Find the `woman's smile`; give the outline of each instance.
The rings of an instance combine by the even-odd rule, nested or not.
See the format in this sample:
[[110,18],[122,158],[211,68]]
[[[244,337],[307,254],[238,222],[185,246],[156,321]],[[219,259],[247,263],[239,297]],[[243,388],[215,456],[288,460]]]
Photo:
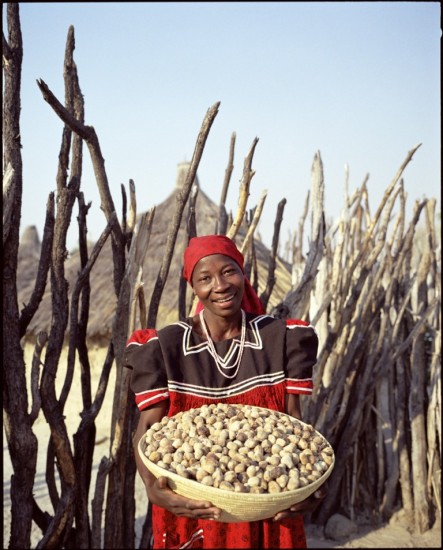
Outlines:
[[212,300],[213,302],[221,304],[224,303],[232,301],[235,297],[236,293],[233,293],[229,295],[229,296]]

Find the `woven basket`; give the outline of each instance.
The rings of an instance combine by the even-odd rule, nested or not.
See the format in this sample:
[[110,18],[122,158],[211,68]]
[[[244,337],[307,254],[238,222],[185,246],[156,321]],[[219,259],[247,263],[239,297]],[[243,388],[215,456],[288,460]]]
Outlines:
[[[169,487],[178,494],[191,499],[208,501],[223,511],[218,521],[225,522],[248,522],[271,518],[277,513],[288,508],[293,505],[306,499],[318,489],[328,478],[332,472],[335,461],[335,456],[327,471],[317,480],[304,487],[295,490],[278,493],[239,493],[204,485],[194,480],[187,479],[158,466],[147,458],[144,453],[146,442],[144,437],[139,441],[138,451],[143,462],[152,474],[157,478],[163,476],[167,478]],[[318,432],[314,432],[324,440],[326,439]]]

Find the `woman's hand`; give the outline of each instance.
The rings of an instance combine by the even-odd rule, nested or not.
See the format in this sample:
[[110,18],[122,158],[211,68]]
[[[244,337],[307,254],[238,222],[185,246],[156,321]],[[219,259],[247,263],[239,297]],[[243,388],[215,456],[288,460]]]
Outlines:
[[166,477],[160,477],[151,484],[148,497],[151,503],[164,508],[178,516],[194,519],[217,520],[221,514],[221,510],[213,506],[210,502],[193,500],[177,494],[171,490],[168,486]]
[[294,517],[298,515],[303,515],[312,513],[319,505],[323,501],[327,494],[327,488],[326,484],[324,484],[305,500],[300,502],[293,505],[288,509],[277,513],[273,518],[274,521],[279,521],[286,518]]

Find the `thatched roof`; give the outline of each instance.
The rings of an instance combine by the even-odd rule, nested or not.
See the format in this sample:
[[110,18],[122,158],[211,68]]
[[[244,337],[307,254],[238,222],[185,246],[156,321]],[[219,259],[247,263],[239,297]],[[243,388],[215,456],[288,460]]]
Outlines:
[[[88,338],[100,345],[108,341],[111,334],[112,321],[116,305],[116,298],[113,291],[113,269],[111,245],[109,238],[91,272],[90,279],[91,291],[88,330]],[[179,165],[176,188],[164,202],[156,206],[153,226],[144,265],[144,289],[147,306],[149,307],[150,299],[163,257],[169,225],[176,207],[176,195],[183,176],[183,166]],[[185,209],[177,239],[173,258],[158,312],[157,329],[178,319],[178,294],[183,252],[187,243],[187,209]],[[18,274],[18,296],[20,308],[28,301],[33,289],[37,271],[40,248],[40,241],[35,227],[29,227],[24,231],[20,244]],[[195,207],[197,235],[213,234],[218,216],[218,206],[199,188]],[[46,291],[42,302],[28,329],[27,338],[33,340],[40,330],[50,331],[51,315],[51,305],[50,282],[48,281]],[[289,267],[279,261],[276,283],[268,305],[268,310],[281,301],[290,289],[291,279]],[[258,238],[254,242],[258,267],[258,288],[261,293],[266,283],[270,251]],[[71,292],[74,286],[79,270],[80,263],[78,251],[73,251],[65,262],[65,274]],[[245,228],[241,228],[236,243],[241,243],[245,235]]]

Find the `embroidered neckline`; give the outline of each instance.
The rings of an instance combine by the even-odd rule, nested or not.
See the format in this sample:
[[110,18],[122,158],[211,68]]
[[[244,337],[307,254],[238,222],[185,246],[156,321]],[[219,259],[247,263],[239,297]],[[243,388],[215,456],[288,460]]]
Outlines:
[[[237,358],[232,365],[224,365],[222,359],[217,352],[213,341],[209,334],[203,314],[204,310],[201,310],[199,314],[200,322],[207,340],[208,348],[210,353],[214,359],[218,370],[225,378],[231,379],[235,378],[239,370],[246,340],[246,313],[241,309],[242,317],[242,321],[240,342],[240,346],[238,351]],[[222,369],[229,370],[236,368],[234,374],[226,374]]]

